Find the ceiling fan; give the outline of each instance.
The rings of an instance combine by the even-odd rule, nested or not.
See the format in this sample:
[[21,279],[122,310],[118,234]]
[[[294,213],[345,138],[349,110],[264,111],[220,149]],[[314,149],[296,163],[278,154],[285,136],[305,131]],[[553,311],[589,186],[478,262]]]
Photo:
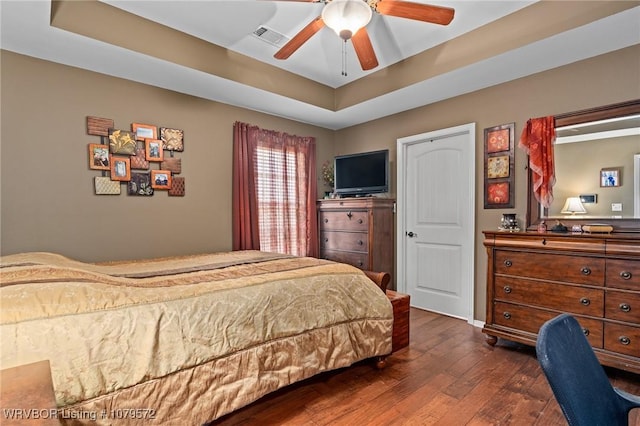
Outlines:
[[[398,0],[289,0],[325,4],[321,14],[307,25],[300,31],[273,56],[277,59],[287,59],[317,32],[326,26],[334,30],[345,42],[350,39],[363,70],[370,70],[378,66],[378,61],[365,26],[370,22],[374,11],[382,15],[398,17],[443,25],[448,25],[454,17],[454,9],[450,8]],[[347,73],[343,69],[343,74]]]

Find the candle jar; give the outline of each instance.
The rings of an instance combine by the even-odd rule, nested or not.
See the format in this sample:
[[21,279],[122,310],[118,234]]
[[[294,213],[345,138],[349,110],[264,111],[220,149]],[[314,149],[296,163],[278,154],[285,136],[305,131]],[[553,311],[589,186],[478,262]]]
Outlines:
[[537,228],[537,232],[542,233],[546,233],[547,231],[547,226],[545,222],[546,221],[542,221],[538,224]]
[[501,228],[507,230],[517,230],[518,228],[518,223],[516,218],[516,214],[511,213],[509,214],[503,214],[502,217],[501,224]]

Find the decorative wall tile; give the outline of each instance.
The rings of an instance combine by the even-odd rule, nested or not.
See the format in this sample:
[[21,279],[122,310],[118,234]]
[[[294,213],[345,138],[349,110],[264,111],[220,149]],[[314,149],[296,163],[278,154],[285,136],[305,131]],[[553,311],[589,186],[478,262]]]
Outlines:
[[168,195],[171,196],[184,196],[185,194],[185,178],[183,177],[173,177],[172,181],[172,185],[170,189],[168,191]]
[[120,182],[118,181],[113,181],[108,177],[95,177],[94,179],[95,195],[118,195],[121,193]]

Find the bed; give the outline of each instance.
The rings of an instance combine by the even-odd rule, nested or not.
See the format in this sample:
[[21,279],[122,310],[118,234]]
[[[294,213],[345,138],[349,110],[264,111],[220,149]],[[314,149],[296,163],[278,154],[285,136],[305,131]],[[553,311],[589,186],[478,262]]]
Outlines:
[[369,358],[384,357],[390,353],[393,321],[392,307],[384,292],[357,268],[324,260],[253,251],[230,252],[134,261],[83,263],[54,253],[28,253],[5,256],[0,260],[0,336],[2,369],[49,359],[59,417],[64,424],[141,424],[205,424],[246,405],[279,388],[329,370],[338,369]]

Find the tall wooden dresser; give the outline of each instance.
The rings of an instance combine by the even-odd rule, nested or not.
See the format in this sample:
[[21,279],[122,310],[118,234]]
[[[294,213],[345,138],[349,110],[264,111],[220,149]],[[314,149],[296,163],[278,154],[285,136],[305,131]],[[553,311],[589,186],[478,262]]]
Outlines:
[[486,323],[483,329],[489,344],[494,345],[499,337],[535,346],[538,330],[544,322],[564,312],[572,314],[580,323],[599,360],[603,364],[640,374],[640,234],[565,234],[524,232],[500,232],[486,231],[484,244],[488,252],[487,299]]
[[318,210],[320,249],[320,257],[326,259],[353,265],[361,269],[380,272],[388,272],[393,278],[394,274],[394,212],[395,200],[385,198],[363,197],[361,198],[348,198],[319,200],[317,204]]

